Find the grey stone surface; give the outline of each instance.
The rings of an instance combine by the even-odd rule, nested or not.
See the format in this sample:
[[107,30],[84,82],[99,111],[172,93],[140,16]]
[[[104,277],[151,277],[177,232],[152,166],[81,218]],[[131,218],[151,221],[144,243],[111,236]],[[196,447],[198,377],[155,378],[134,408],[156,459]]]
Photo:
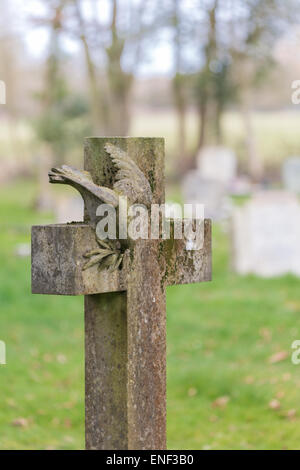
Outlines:
[[[91,226],[83,223],[79,224],[59,224],[44,226],[32,226],[32,292],[41,294],[64,295],[84,295],[124,291],[127,290],[128,268],[128,254],[125,256],[122,269],[111,272],[104,270],[100,274],[97,265],[85,270],[81,269],[85,262],[84,254],[89,250],[97,247],[94,230]],[[211,235],[210,220],[205,220],[203,247],[199,250],[186,250],[186,240],[160,240],[160,261],[162,282],[166,285],[194,283],[211,280]]]
[[295,156],[289,158],[285,160],[282,166],[282,178],[285,189],[293,192],[300,193],[300,156]]

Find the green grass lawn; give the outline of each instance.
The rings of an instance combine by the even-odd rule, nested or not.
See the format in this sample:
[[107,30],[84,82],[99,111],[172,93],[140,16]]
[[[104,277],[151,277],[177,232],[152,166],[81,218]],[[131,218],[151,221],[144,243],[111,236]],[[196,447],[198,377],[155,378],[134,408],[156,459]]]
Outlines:
[[[168,335],[168,447],[175,449],[300,449],[300,366],[291,365],[291,342],[299,338],[300,300],[299,280],[290,276],[266,281],[253,277],[240,278],[229,270],[229,249],[227,235],[216,225],[214,231],[213,282],[199,285],[169,287],[167,297]],[[84,447],[83,298],[30,295],[30,258],[15,257],[16,244],[30,242],[30,224],[50,222],[50,216],[33,213],[32,209],[33,187],[28,183],[18,183],[0,190],[0,339],[7,343],[7,365],[0,365],[0,449],[76,449]],[[270,359],[276,352],[288,353],[285,359],[272,363]]]

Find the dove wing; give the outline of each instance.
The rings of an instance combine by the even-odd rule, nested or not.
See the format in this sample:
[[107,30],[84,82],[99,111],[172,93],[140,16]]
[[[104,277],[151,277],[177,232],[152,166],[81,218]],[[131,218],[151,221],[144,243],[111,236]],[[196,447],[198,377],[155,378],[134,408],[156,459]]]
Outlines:
[[143,203],[144,201],[147,203],[151,203],[152,199],[152,193],[150,185],[146,177],[133,160],[129,157],[127,153],[114,145],[109,143],[106,143],[105,148],[106,152],[110,154],[113,162],[118,169],[116,176],[116,181],[114,184],[114,189],[118,192],[127,197],[133,203],[138,202]]

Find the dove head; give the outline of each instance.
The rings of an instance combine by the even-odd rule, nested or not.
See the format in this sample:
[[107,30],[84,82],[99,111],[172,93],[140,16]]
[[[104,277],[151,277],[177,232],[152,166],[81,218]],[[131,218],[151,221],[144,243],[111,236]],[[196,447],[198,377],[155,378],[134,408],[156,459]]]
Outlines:
[[84,171],[78,170],[74,168],[63,164],[61,168],[52,168],[48,174],[50,183],[64,184],[68,183],[69,185],[71,181],[84,184],[86,182],[91,181],[91,177],[89,173]]

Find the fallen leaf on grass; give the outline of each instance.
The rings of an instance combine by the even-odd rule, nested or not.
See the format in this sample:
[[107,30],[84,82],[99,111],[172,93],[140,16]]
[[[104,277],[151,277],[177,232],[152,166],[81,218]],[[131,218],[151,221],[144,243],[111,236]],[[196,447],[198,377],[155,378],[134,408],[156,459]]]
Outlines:
[[275,410],[281,409],[280,408],[280,401],[276,399],[272,399],[269,403],[269,408]]
[[217,422],[219,420],[218,416],[214,415],[212,415],[209,417],[209,421],[213,423],[213,422]]
[[272,338],[272,332],[267,328],[261,328],[259,332],[260,336],[265,340],[263,341],[269,342]]
[[58,363],[63,364],[67,363],[67,359],[65,355],[61,354],[58,354],[56,357]]
[[252,376],[247,376],[246,378],[245,376],[244,383],[246,384],[250,384],[254,383],[254,377]]
[[230,399],[228,396],[220,396],[222,397],[218,397],[212,404],[213,407],[225,408],[227,405]]
[[269,363],[273,364],[285,360],[288,356],[288,352],[286,351],[280,351],[270,356],[269,361]]
[[67,417],[64,421],[64,427],[66,428],[70,428],[72,427],[72,423],[70,419],[68,418]]
[[43,358],[44,362],[49,363],[53,362],[53,356],[51,354],[47,353],[43,355]]
[[18,418],[13,421],[12,421],[11,425],[15,427],[27,428],[29,423],[27,419],[25,418],[19,417],[21,418]]
[[287,419],[292,420],[296,417],[296,409],[291,409],[287,411],[286,415]]
[[66,409],[70,409],[75,408],[73,407],[77,404],[75,402],[69,401],[71,402],[67,402],[63,403],[63,408]]
[[12,398],[8,398],[6,401],[7,405],[12,408],[16,408],[16,403],[14,399]]
[[193,387],[189,389],[188,392],[188,396],[190,397],[194,397],[197,393],[197,392],[196,388],[193,388]]
[[54,417],[51,422],[53,426],[58,426],[60,423],[60,419],[58,417]]

